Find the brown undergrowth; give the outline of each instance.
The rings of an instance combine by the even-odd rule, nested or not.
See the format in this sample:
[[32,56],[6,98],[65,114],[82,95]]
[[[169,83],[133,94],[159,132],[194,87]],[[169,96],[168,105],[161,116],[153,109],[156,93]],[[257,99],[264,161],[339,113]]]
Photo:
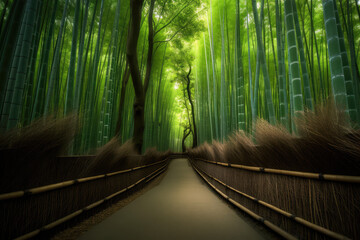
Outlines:
[[67,149],[76,132],[76,124],[77,118],[73,115],[60,119],[56,119],[52,116],[45,119],[40,119],[25,127],[12,130],[4,134],[0,135],[0,193],[25,189],[32,187],[38,186],[44,183],[47,184],[52,183],[55,179],[57,168],[61,166],[55,166],[56,157],[64,153]]
[[228,140],[223,143],[215,141],[211,144],[205,143],[193,149],[188,150],[190,156],[223,162],[228,162],[236,164],[291,170],[324,173],[351,175],[360,175],[360,131],[351,127],[345,113],[336,109],[333,103],[330,102],[324,105],[317,106],[315,112],[309,111],[304,112],[295,120],[298,136],[289,133],[284,127],[271,125],[266,121],[261,119],[257,121],[255,130],[253,134],[256,144],[242,131],[235,132]]
[[[214,154],[219,148],[219,143],[213,145],[206,143],[194,149],[188,149],[189,156],[194,159],[194,163],[199,169],[242,192],[273,205],[311,222],[354,239],[360,238],[360,230],[357,225],[360,220],[360,184],[327,181],[267,173],[256,172],[226,167],[197,160],[195,158],[200,158],[229,163],[269,168],[315,173],[360,176],[360,133],[358,129],[352,128],[344,112],[337,110],[332,101],[316,107],[314,112],[308,111],[301,114],[296,120],[297,135],[291,134],[281,126],[273,126],[263,120],[258,120],[253,135],[256,144],[242,131],[236,132],[222,145],[224,152],[223,157],[218,157]],[[209,177],[208,180],[231,198],[268,220],[301,239],[327,239],[329,238],[263,206],[256,202],[226,188]]]
[[[131,140],[121,145],[116,138],[111,139],[107,144],[97,150],[96,155],[88,156],[64,156],[67,152],[73,138],[76,133],[76,125],[77,119],[74,115],[61,119],[50,118],[39,120],[24,128],[13,130],[0,136],[0,194],[23,190],[55,183],[103,174],[145,165],[163,160],[169,156],[170,152],[163,153],[151,148],[143,155],[137,154]],[[0,239],[10,239],[32,231],[85,207],[129,186],[164,166],[166,162],[129,172],[83,183],[76,184],[71,186],[35,195],[27,195],[21,198],[6,200],[0,200]],[[140,184],[130,191],[138,190],[144,184]],[[123,197],[122,193],[109,203]],[[86,214],[97,212],[95,210]]]
[[111,139],[107,144],[98,149],[96,156],[90,164],[86,167],[84,175],[88,176],[107,173],[118,170],[129,168],[129,158],[132,157],[134,158],[137,154],[133,144],[131,140],[127,141],[122,146],[116,137]]

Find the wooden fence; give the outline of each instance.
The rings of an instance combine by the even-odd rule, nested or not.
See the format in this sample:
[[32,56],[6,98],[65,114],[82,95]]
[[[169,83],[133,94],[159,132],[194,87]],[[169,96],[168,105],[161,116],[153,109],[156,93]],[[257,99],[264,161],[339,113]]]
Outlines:
[[[104,203],[130,190],[134,189],[138,186],[151,180],[166,170],[170,158],[166,158],[149,164],[134,166],[130,168],[113,172],[64,181],[28,189],[0,194],[0,239],[28,239],[59,225]],[[140,163],[143,161],[136,161]]]
[[360,177],[329,174],[302,172],[240,165],[197,158],[189,158],[192,165],[198,174],[217,192],[231,203],[285,238],[290,239],[298,238],[303,239],[358,239],[360,235],[360,230],[358,226],[360,219]]

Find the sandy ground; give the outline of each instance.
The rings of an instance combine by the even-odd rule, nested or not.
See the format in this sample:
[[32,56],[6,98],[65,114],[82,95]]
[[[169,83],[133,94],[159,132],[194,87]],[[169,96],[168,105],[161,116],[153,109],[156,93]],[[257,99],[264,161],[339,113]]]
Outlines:
[[[109,217],[80,236],[80,240],[103,239],[125,239],[129,240],[134,239],[138,240],[144,239],[155,240],[170,239],[175,240],[208,239],[206,240],[219,239],[223,240],[230,239],[264,239],[264,234],[258,231],[256,226],[251,225],[240,215],[236,211],[209,189],[205,182],[200,179],[191,167],[186,159],[177,159],[172,161],[166,174],[160,184],[156,185],[159,179],[152,183],[147,188],[154,186],[151,190],[146,193],[141,195],[124,207],[125,203],[118,203],[120,210],[111,215],[111,213],[99,213],[100,216],[105,215]],[[91,225],[95,225],[94,221],[100,222],[99,220],[89,220]],[[58,239],[67,239],[60,235]],[[86,224],[88,229],[90,224]],[[77,228],[86,228],[81,226]],[[143,193],[148,190],[144,189]]]
[[126,198],[119,201],[115,203],[109,207],[79,223],[73,227],[60,232],[50,239],[54,240],[73,240],[79,238],[79,236],[101,222],[133,201],[147,192],[151,189],[159,184],[165,176],[166,172],[165,172],[151,181],[138,191],[132,193]]

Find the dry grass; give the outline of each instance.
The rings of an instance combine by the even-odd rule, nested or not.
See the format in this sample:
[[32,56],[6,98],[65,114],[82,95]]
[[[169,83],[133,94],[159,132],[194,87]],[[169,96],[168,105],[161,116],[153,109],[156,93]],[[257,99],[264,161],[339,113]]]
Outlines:
[[[122,145],[115,138],[98,150],[96,156],[81,156],[59,157],[65,153],[76,132],[76,117],[71,116],[61,119],[48,118],[39,120],[24,128],[13,130],[0,136],[0,193],[12,192],[83,177],[91,176],[141,166],[164,159],[170,152],[161,153],[153,149],[147,151],[145,156],[136,154],[133,143],[129,141]],[[78,184],[41,194],[27,196],[22,198],[4,201],[0,201],[0,239],[10,239],[34,230],[99,200],[129,186],[163,166],[165,163],[118,175]]]
[[131,140],[128,141],[121,145],[116,137],[114,137],[106,144],[97,150],[96,158],[87,167],[85,171],[87,176],[112,172],[118,170],[127,168],[128,164],[128,160],[129,156],[137,155],[134,145]]
[[337,109],[331,100],[326,104],[317,106],[315,112],[307,111],[303,113],[300,117],[296,119],[296,126],[299,133],[299,137],[290,134],[286,129],[281,126],[274,126],[263,120],[258,120],[256,124],[254,135],[257,145],[242,131],[238,131],[231,136],[228,141],[223,144],[214,141],[212,145],[205,143],[197,148],[188,150],[189,154],[194,157],[198,157],[216,161],[227,162],[260,167],[283,169],[311,172],[317,172],[335,174],[360,175],[360,131],[352,129],[345,113]]
[[156,150],[158,149],[155,148],[148,148],[145,152],[143,158],[144,156],[144,163],[148,164],[158,161],[158,160],[163,158],[163,153]]
[[296,138],[292,135],[284,128],[281,126],[276,126],[272,125],[266,121],[261,119],[257,121],[256,125],[255,138],[258,144],[257,149],[258,155],[256,156],[257,160],[258,166],[265,167],[283,169],[295,169],[303,163],[299,158],[294,158],[294,156],[301,156],[301,152],[297,148],[296,142]]
[[[225,162],[237,163],[245,165],[309,172],[333,174],[354,175],[360,176],[360,132],[351,127],[346,114],[335,107],[334,103],[330,101],[326,104],[317,106],[315,112],[305,111],[296,121],[296,125],[299,136],[294,136],[280,126],[274,126],[261,119],[257,122],[254,134],[257,145],[241,131],[237,132],[225,144],[225,160],[210,153],[219,148],[218,144],[213,145],[205,144],[189,151],[190,156]],[[360,233],[358,226],[360,214],[359,206],[360,202],[359,188],[358,184],[342,183],[314,180],[266,173],[265,174],[211,164],[196,160],[196,165],[202,170],[215,177],[238,190],[290,212],[307,220],[355,239],[359,239]],[[278,214],[236,193],[229,191],[211,179],[209,180],[236,201],[302,239],[327,239],[317,233],[302,226],[289,219]]]
[[71,140],[72,140],[76,132],[76,124],[77,118],[74,114],[61,119],[56,119],[53,117],[48,117],[45,119],[38,119],[31,124],[23,128],[14,129],[0,136],[0,149],[12,149],[29,154],[46,155],[50,154],[53,155],[57,155],[63,153]]
[[236,132],[231,136],[230,136],[228,141],[225,145],[225,150],[226,160],[231,163],[245,165],[257,165],[258,163],[253,161],[255,160],[254,156],[257,156],[257,150],[255,147],[255,145],[251,139],[241,130]]
[[206,142],[201,145],[196,147],[196,148],[187,149],[187,152],[188,150],[190,156],[195,157],[200,157],[206,159],[215,161],[216,160],[215,155],[213,150],[212,145],[211,145]]
[[218,141],[213,140],[212,145],[212,150],[214,154],[214,159],[217,159],[217,161],[226,161],[225,154],[225,144]]
[[54,176],[57,170],[54,166],[55,157],[67,151],[69,144],[76,132],[75,126],[77,118],[73,115],[68,117],[60,119],[54,119],[52,116],[45,119],[40,119],[26,127],[19,129],[14,129],[7,133],[0,136],[0,192],[5,192],[29,188],[43,184],[48,184],[54,182]]
[[315,106],[315,112],[311,111],[307,111],[303,112],[301,116],[295,119],[297,128],[300,136],[310,142],[323,144],[326,143],[331,146],[336,147],[340,147],[340,149],[344,149],[340,145],[344,145],[348,142],[344,142],[346,135],[354,131],[351,127],[349,120],[344,111],[337,109],[333,101],[329,101],[325,104]]
[[351,128],[347,115],[342,111],[337,109],[332,101],[330,101],[326,104],[317,106],[314,112],[304,112],[296,121],[297,128],[302,141],[298,147],[308,155],[308,158],[314,158],[313,160],[314,168],[318,169],[325,168],[323,172],[328,171],[332,173],[355,175],[360,175],[360,135],[358,130]]

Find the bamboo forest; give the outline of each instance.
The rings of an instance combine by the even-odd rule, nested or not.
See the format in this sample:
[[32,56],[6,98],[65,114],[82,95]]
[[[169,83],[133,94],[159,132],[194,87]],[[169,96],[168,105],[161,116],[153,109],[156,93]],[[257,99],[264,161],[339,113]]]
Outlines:
[[[74,143],[76,152],[83,153],[103,145],[116,135],[122,143],[134,136],[134,102],[137,97],[134,81],[141,85],[144,113],[143,150],[155,146],[161,150],[171,149],[180,150],[183,135],[196,136],[186,138],[186,147],[209,141],[226,139],[229,134],[239,129],[251,133],[255,120],[261,117],[273,124],[280,123],[291,132],[296,131],[292,120],[298,111],[311,110],[318,104],[334,96],[336,103],[345,109],[354,123],[359,123],[359,43],[360,35],[359,6],[356,1],[222,1],[144,1],[137,25],[138,35],[134,41],[138,66],[133,66],[126,57],[131,43],[127,43],[129,31],[133,31],[130,20],[131,12],[129,1],[85,1],[79,0],[29,1],[3,0],[1,4],[1,66],[1,131],[24,126],[39,118],[50,115],[62,117],[72,113],[78,114],[81,129]],[[138,68],[139,79],[134,79],[132,68]]]
[[[104,202],[119,195],[123,187],[126,192],[148,182],[166,170],[169,159],[174,159],[165,178],[172,176],[171,166],[181,165],[178,159],[187,158],[190,166],[218,193],[237,208],[248,208],[256,213],[250,216],[263,223],[284,238],[317,239],[335,238],[339,239],[360,238],[359,222],[360,130],[360,0],[0,0],[0,177],[0,210],[0,223],[0,239],[10,239],[26,234],[35,235],[62,222],[65,215],[80,209],[87,212],[99,198]],[[16,218],[12,219],[14,209],[40,209],[40,203],[47,204],[44,196],[34,208],[28,195],[36,194],[35,188],[47,189],[48,184],[60,184],[72,187],[49,192],[70,199],[76,191],[97,192],[81,200],[69,200],[71,207],[57,210],[65,214],[55,213],[48,204],[43,218],[26,210],[18,215],[33,219],[32,226],[24,224],[20,230],[12,228]],[[240,199],[241,195],[262,204],[263,211]],[[131,175],[138,168],[138,175],[113,182],[109,176]],[[24,197],[24,202],[14,204],[11,200],[17,193]],[[271,204],[279,216],[275,218],[266,208]],[[236,197],[229,193],[231,189],[237,193]],[[280,184],[272,188],[270,182]],[[57,197],[51,195],[56,206]],[[306,226],[296,227],[302,221]]]

